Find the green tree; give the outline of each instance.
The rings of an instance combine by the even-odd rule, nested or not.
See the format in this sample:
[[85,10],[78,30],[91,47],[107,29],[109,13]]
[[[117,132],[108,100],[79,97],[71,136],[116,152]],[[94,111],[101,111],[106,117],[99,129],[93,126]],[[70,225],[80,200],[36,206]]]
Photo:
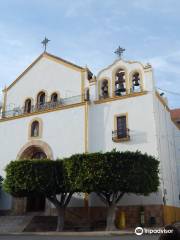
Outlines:
[[1,190],[3,180],[2,176],[0,176],[0,188]]
[[73,178],[74,184],[79,191],[88,192],[96,192],[100,199],[105,203],[108,208],[107,210],[106,229],[109,230],[113,230],[115,227],[114,223],[115,219],[117,205],[122,198],[126,193],[132,193],[142,195],[147,195],[158,190],[159,183],[159,179],[158,174],[159,172],[158,168],[159,162],[153,157],[146,154],[142,154],[141,152],[125,152],[111,151],[113,152],[102,153],[80,154],[74,155],[66,160],[66,164],[68,171],[69,177],[75,175],[77,176]]
[[25,160],[21,161],[12,161],[6,168],[6,177],[3,184],[3,187],[5,191],[16,197],[27,197],[35,194],[37,196],[43,194],[49,201],[53,203],[57,210],[58,216],[57,231],[63,230],[64,226],[64,220],[65,210],[75,190],[73,185],[71,185],[68,176],[64,167],[64,162],[59,160],[55,161],[49,160]]

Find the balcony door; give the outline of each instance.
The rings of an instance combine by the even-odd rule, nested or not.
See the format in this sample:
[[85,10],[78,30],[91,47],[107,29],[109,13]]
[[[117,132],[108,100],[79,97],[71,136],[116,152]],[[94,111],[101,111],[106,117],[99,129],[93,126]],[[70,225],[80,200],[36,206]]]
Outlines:
[[126,116],[118,116],[117,119],[117,137],[120,138],[126,138],[127,136],[127,129]]

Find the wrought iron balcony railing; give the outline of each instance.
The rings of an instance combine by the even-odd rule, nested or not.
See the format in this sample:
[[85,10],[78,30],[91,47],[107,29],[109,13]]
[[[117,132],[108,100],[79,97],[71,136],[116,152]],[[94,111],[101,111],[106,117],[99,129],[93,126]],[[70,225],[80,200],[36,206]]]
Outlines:
[[71,97],[67,98],[64,98],[59,100],[55,102],[46,102],[43,104],[39,104],[33,105],[29,108],[28,109],[24,107],[16,107],[11,110],[10,110],[3,112],[2,113],[2,118],[8,118],[21,115],[44,111],[48,110],[52,110],[56,108],[61,108],[61,107],[73,104],[80,103],[83,101],[84,101],[84,95],[80,95]]
[[130,139],[129,131],[130,133],[130,131],[127,127],[126,129],[120,130],[116,130],[112,131],[112,140],[116,142],[125,141],[131,140]]

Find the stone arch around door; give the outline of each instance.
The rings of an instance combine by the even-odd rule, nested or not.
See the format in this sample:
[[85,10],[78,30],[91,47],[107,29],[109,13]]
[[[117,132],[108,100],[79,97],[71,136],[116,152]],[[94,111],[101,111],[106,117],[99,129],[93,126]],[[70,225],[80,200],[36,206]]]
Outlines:
[[[16,158],[16,160],[35,159],[48,159],[53,160],[53,153],[51,147],[46,143],[40,140],[31,140],[22,147],[19,152]],[[17,214],[23,214],[27,212],[37,212],[46,210],[48,206],[47,202],[44,196],[40,196],[33,196],[22,198],[13,198],[12,207],[14,213]]]
[[51,147],[46,142],[39,140],[31,140],[22,147],[19,152],[16,158],[17,160],[28,159],[32,159],[35,154],[38,153],[43,155],[44,153],[44,158],[50,159],[53,160],[53,153]]

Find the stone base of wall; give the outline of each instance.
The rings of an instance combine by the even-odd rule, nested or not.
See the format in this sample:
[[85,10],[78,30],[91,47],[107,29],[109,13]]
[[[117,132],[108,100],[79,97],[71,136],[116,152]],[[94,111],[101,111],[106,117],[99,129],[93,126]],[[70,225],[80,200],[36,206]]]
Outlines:
[[[146,205],[144,206],[118,206],[116,213],[116,226],[120,228],[123,226],[126,228],[133,228],[139,226],[144,222],[143,226],[150,227],[157,226],[162,226],[176,222],[180,220],[180,208],[170,206],[156,205]],[[72,224],[79,225],[84,225],[88,223],[92,226],[105,226],[106,222],[106,218],[107,208],[105,207],[89,207],[68,207],[66,213],[66,221]],[[26,198],[17,199],[19,198],[15,199],[14,198],[13,211],[16,215],[21,215],[26,213]],[[43,214],[47,216],[56,216],[57,212],[55,208],[50,207],[49,203],[47,201],[46,205],[46,209]],[[37,211],[37,215],[39,214]],[[42,211],[41,214],[42,216]],[[122,218],[123,215],[123,219]],[[122,223],[123,220],[123,224]]]
[[[107,208],[103,207],[92,207],[88,208],[78,207],[74,208],[70,207],[71,208],[67,208],[66,215],[66,221],[76,224],[79,222],[79,224],[83,224],[83,222],[85,222],[89,221],[90,225],[92,226],[101,225],[105,225],[106,221]],[[142,207],[140,206],[122,206],[124,207],[119,207],[117,208],[116,217],[116,226],[119,227],[121,226],[122,217],[122,211],[125,218],[125,227],[128,228],[133,228],[141,225],[141,215]],[[149,205],[143,207],[144,215],[144,225],[147,226],[162,226],[164,225],[163,214],[163,206],[159,205]],[[53,216],[57,215],[55,207],[47,210],[45,215],[49,215]]]
[[158,226],[163,226],[164,223],[163,218],[163,210],[162,205],[148,205],[144,206],[127,206],[119,207],[117,213],[116,217],[117,225],[120,225],[120,216],[122,212],[124,213],[125,217],[125,224],[127,228],[132,228],[143,225],[147,227]]

